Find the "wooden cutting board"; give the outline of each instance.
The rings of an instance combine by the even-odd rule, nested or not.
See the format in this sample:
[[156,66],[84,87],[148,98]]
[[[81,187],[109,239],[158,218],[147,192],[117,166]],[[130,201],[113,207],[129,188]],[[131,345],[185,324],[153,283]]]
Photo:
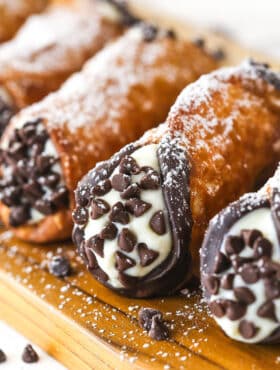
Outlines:
[[[93,280],[84,268],[71,243],[40,246],[23,243],[13,237],[10,232],[0,229],[0,319],[13,326],[60,361],[70,369],[80,370],[87,369],[188,369],[197,370],[210,369],[272,369],[280,367],[280,346],[248,345],[235,342],[226,337],[209,316],[199,293],[194,293],[159,299],[145,300],[129,299],[116,295]],[[147,9],[142,9],[138,1],[132,1],[132,5],[141,16],[157,21],[161,24],[175,27],[183,35],[190,38],[204,36],[211,50],[223,47],[226,57],[221,64],[234,64],[247,57],[251,56],[261,61],[268,61],[276,68],[280,68],[280,63],[243,48],[223,36],[196,29],[159,14],[153,14]],[[162,311],[170,329],[171,337],[169,341],[155,342],[138,326],[137,315],[140,307],[152,307]],[[46,268],[46,261],[51,255],[62,253],[69,257],[74,270],[72,275],[63,280],[50,275]]]

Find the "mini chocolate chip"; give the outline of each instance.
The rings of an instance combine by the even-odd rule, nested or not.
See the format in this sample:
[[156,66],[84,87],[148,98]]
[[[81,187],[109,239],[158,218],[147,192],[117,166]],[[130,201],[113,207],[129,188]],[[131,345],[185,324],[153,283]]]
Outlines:
[[240,302],[233,301],[229,300],[227,300],[226,303],[226,315],[230,320],[234,321],[239,319],[245,315],[246,311],[246,305]]
[[125,202],[125,208],[132,214],[136,217],[140,217],[141,216],[147,211],[151,208],[151,204],[136,198],[133,198]]
[[49,215],[53,213],[55,211],[55,207],[53,203],[48,199],[38,199],[33,206],[36,210],[45,215]]
[[16,142],[12,144],[10,148],[9,146],[8,153],[9,157],[10,157],[13,159],[18,160],[25,156],[26,148],[26,146],[18,142]]
[[89,186],[87,185],[85,186],[84,186],[75,191],[75,197],[77,205],[84,207],[88,206],[89,204],[91,190]]
[[279,298],[280,296],[280,282],[279,280],[271,279],[265,279],[265,292],[266,296],[268,299],[272,299]]
[[38,179],[37,180],[40,185],[49,186],[47,187],[53,188],[57,185],[60,180],[60,176],[58,173],[52,172],[47,175],[38,177]]
[[114,240],[117,235],[118,230],[116,226],[112,223],[110,222],[102,229],[99,235],[103,239]]
[[221,283],[220,283],[222,288],[227,290],[231,290],[233,287],[233,282],[235,275],[236,274],[228,273],[230,274],[223,275],[221,279]]
[[160,178],[159,174],[155,171],[153,170],[151,170],[143,176],[140,181],[140,187],[145,190],[155,190],[159,188],[160,184]]
[[217,317],[220,318],[224,316],[226,311],[224,301],[218,300],[214,300],[216,301],[212,301],[209,303],[209,307],[212,314]]
[[152,263],[158,258],[159,254],[158,252],[148,248],[148,246],[144,243],[139,243],[137,246],[138,253],[140,258],[140,265],[143,267],[150,265]]
[[241,257],[237,255],[233,255],[231,258],[232,267],[234,268],[235,272],[239,272],[241,266],[244,266],[242,265],[247,264],[253,262],[254,260],[253,258],[245,257]]
[[267,301],[258,308],[257,312],[258,316],[265,318],[268,318],[272,320],[277,322],[277,319],[275,311],[275,306],[273,302],[274,301],[268,300],[270,301]]
[[276,277],[279,281],[280,277],[280,264],[276,262],[272,261],[266,257],[264,257],[260,259],[260,272],[262,277]]
[[93,251],[85,246],[84,250],[84,254],[86,259],[87,268],[91,270],[93,270],[98,269],[98,265],[96,257]]
[[19,206],[15,207],[11,207],[10,211],[9,220],[9,224],[13,227],[17,227],[26,223],[30,218],[30,210],[28,207],[24,206]]
[[117,222],[123,224],[127,224],[129,221],[129,215],[126,211],[122,203],[120,202],[118,202],[112,207],[111,212],[109,217],[112,222]]
[[28,123],[23,126],[23,127],[18,133],[23,142],[29,145],[32,143],[32,139],[36,133],[36,126],[32,123]]
[[254,294],[249,288],[245,287],[237,287],[235,288],[234,289],[234,293],[237,300],[247,305],[253,303],[255,300],[256,299]]
[[69,195],[67,187],[61,186],[51,195],[51,201],[57,208],[67,207],[69,202]]
[[122,272],[126,270],[131,267],[135,266],[136,264],[136,263],[133,259],[118,251],[116,253],[116,267],[118,271]]
[[156,39],[158,32],[158,28],[155,26],[151,24],[145,23],[142,24],[143,39],[144,41],[149,42],[153,41]]
[[34,349],[29,343],[24,349],[22,354],[22,358],[23,362],[28,363],[34,363],[39,361],[39,357],[37,353]]
[[245,263],[240,269],[240,274],[244,281],[249,284],[252,284],[258,281],[260,276],[260,273],[258,267],[251,264]]
[[56,162],[56,159],[52,156],[51,156],[43,154],[36,157],[35,162],[37,171],[42,174],[43,174],[50,170],[51,166]]
[[172,29],[167,29],[165,33],[168,38],[172,39],[176,39],[176,34],[174,30]]
[[140,188],[137,183],[134,183],[129,186],[121,193],[121,197],[122,199],[139,198],[140,194]]
[[73,231],[72,238],[75,245],[78,246],[83,242],[84,238],[84,230],[78,227],[75,227]]
[[242,238],[238,236],[229,236],[226,238],[225,245],[225,250],[227,254],[227,255],[238,254],[244,249],[244,243]]
[[259,230],[255,229],[244,229],[242,230],[241,231],[241,235],[243,239],[246,246],[253,247],[254,243],[255,242],[257,238],[262,237],[262,233]]
[[218,293],[219,289],[219,287],[220,283],[218,278],[212,275],[205,275],[203,278],[203,283],[206,289],[210,294],[214,294],[214,295]]
[[111,185],[111,181],[109,179],[106,179],[99,181],[98,184],[97,184],[92,188],[91,193],[96,196],[102,196],[106,194],[110,191],[112,187]]
[[215,273],[219,273],[223,272],[229,268],[231,264],[231,263],[228,257],[226,257],[226,255],[221,252],[218,252],[218,254],[215,259],[214,271]]
[[28,197],[28,199],[30,199],[29,196],[34,199],[34,198],[36,199],[42,196],[43,192],[40,185],[37,183],[33,181],[32,181],[23,185],[23,189],[24,195]]
[[224,50],[225,49],[219,48],[217,49],[213,52],[212,53],[212,57],[217,61],[221,61],[225,59],[226,58],[226,54]]
[[73,212],[72,216],[75,223],[79,225],[83,225],[87,223],[88,219],[88,209],[83,207],[79,207],[79,205]]
[[105,201],[101,199],[94,199],[91,204],[91,218],[93,219],[97,219],[101,217],[105,214],[109,212],[110,208],[109,204]]
[[119,272],[118,278],[120,282],[124,287],[124,288],[129,289],[135,289],[136,284],[137,286],[138,279],[137,277],[125,274],[126,273]]
[[7,356],[6,355],[3,351],[4,350],[0,349],[0,364],[5,362],[7,360]]
[[129,156],[125,156],[121,161],[119,167],[119,172],[127,175],[136,174],[140,173],[140,169],[137,163],[133,157]]
[[112,186],[112,188],[116,190],[117,191],[122,192],[130,185],[131,181],[131,180],[130,176],[120,173],[119,174],[115,174],[112,178],[111,182]]
[[151,219],[149,224],[153,231],[159,235],[162,235],[166,233],[166,228],[164,215],[163,211],[159,211],[155,213],[154,214]]
[[94,250],[99,256],[104,257],[104,240],[99,237],[98,235],[94,235],[94,236],[87,240],[86,244],[86,248]]
[[259,237],[255,242],[253,247],[254,253],[254,257],[256,258],[265,257],[263,256],[270,257],[271,257],[272,253],[272,248],[273,248],[271,243],[268,239],[261,237]]
[[150,308],[144,307],[146,308],[141,308],[138,313],[138,320],[140,327],[148,331],[151,329],[152,319],[153,316],[158,315],[162,318],[162,313],[156,309]]
[[123,250],[127,252],[131,252],[134,248],[135,244],[137,243],[137,239],[136,235],[127,228],[123,228],[118,237],[118,246]]
[[250,339],[254,337],[257,333],[259,329],[251,322],[246,320],[242,320],[239,324],[239,325],[238,329],[241,335],[246,339]]
[[155,315],[152,317],[151,324],[151,328],[148,333],[151,338],[158,341],[164,340],[168,339],[169,335],[169,331],[162,319],[161,315]]
[[53,256],[50,261],[48,265],[49,271],[52,275],[59,277],[62,277],[69,276],[71,271],[71,268],[69,260],[65,256],[61,256],[60,255],[56,256]]
[[205,39],[204,39],[200,37],[199,37],[197,38],[196,38],[193,40],[192,41],[193,44],[200,48],[204,48],[205,44]]
[[1,200],[7,207],[15,206],[19,205],[21,202],[21,188],[18,186],[9,186],[5,188],[4,188],[1,193]]
[[98,267],[93,270],[93,273],[94,275],[97,280],[103,283],[109,280],[109,276],[100,268]]

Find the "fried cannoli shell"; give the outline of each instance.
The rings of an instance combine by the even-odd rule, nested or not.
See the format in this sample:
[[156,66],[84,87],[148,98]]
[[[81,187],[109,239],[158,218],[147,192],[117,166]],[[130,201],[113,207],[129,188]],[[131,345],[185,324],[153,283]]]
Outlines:
[[[98,162],[107,158],[126,144],[136,139],[147,130],[155,126],[165,118],[170,107],[183,87],[205,73],[216,67],[216,62],[202,50],[193,44],[174,37],[174,35],[158,29],[152,40],[146,38],[146,28],[136,27],[127,33],[88,62],[81,72],[74,75],[65,83],[59,91],[50,95],[41,102],[20,112],[11,122],[2,139],[2,149],[16,127],[25,122],[40,119],[44,125],[59,156],[64,180],[70,195],[70,210],[74,207],[73,192],[82,176]],[[25,240],[36,242],[48,242],[70,237],[71,224],[68,208],[58,213],[47,216],[39,222],[32,225],[22,226],[13,229],[16,235]],[[2,204],[0,212],[5,224],[9,227],[9,208]]]
[[101,49],[104,45],[122,32],[121,18],[112,6],[112,18],[105,15],[102,10],[104,5],[103,1],[87,0],[70,0],[62,2],[53,2],[44,13],[30,17],[13,39],[0,47],[0,86],[9,96],[13,106],[18,109],[40,100],[49,93],[58,89],[63,82],[74,72],[80,70],[85,61]]
[[2,0],[0,6],[0,43],[9,40],[17,31],[26,19],[32,14],[40,12],[44,10],[47,5],[49,1],[47,0]]
[[[265,65],[247,62],[238,67],[223,69],[201,77],[198,81],[188,86],[180,95],[171,109],[165,124],[145,134],[142,139],[130,145],[88,173],[79,184],[76,193],[77,207],[74,213],[75,226],[74,231],[74,239],[89,269],[98,280],[122,294],[139,297],[170,294],[181,287],[193,272],[198,274],[199,264],[199,251],[204,233],[210,218],[231,201],[255,187],[263,173],[275,167],[280,156],[277,146],[280,136],[279,118],[280,78]],[[156,181],[155,159],[146,153],[137,155],[138,150],[155,150],[152,144],[156,144],[156,156],[161,177],[160,186]],[[165,260],[161,260],[163,245],[160,238],[169,233],[170,237],[170,252]],[[143,178],[134,178],[135,170],[125,164],[134,154]],[[134,194],[128,199],[125,182],[140,187],[137,196],[140,200],[134,199]],[[110,182],[113,189],[100,196],[95,189],[105,180]],[[110,234],[102,228],[107,221],[114,222],[119,231]],[[157,212],[159,187],[166,204],[160,206],[164,217],[152,212]],[[121,220],[125,226],[119,224],[120,212],[116,214],[116,208],[129,213],[126,220]],[[147,260],[155,258],[154,269],[145,274]],[[88,217],[81,221],[79,215],[86,210]],[[170,229],[162,227],[164,218]],[[149,183],[145,174],[150,172],[155,175],[149,175]],[[151,239],[144,235],[151,231]],[[148,196],[147,189],[155,194]],[[155,242],[155,232],[158,236],[158,243]],[[143,222],[139,228],[139,221],[142,217]],[[193,271],[190,262],[192,257],[193,263]],[[133,249],[129,243],[134,243]]]

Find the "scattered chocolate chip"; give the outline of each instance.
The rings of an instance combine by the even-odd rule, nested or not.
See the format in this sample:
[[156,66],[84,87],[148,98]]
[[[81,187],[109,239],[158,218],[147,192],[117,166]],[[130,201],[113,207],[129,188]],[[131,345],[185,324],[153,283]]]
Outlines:
[[121,197],[122,199],[139,198],[140,196],[140,187],[135,183],[134,183],[129,186],[121,193]]
[[140,187],[145,190],[155,190],[159,188],[160,184],[160,178],[159,174],[155,171],[154,170],[150,170],[141,178],[140,183]]
[[196,38],[192,41],[193,44],[200,48],[204,48],[205,46],[205,39],[204,39],[200,37]]
[[87,248],[90,249],[94,250],[99,256],[104,257],[104,240],[102,239],[97,235],[94,236],[87,240],[86,245]]
[[267,301],[258,308],[257,312],[258,316],[265,318],[267,318],[277,322],[277,319],[275,311],[275,306],[273,302],[274,301],[268,300],[270,301]]
[[72,238],[75,245],[78,246],[81,244],[84,239],[84,230],[78,227],[75,227],[73,231],[73,233]]
[[155,315],[152,317],[151,328],[148,333],[151,338],[158,341],[164,340],[168,339],[169,335],[169,331],[162,319],[161,315]]
[[109,280],[109,276],[100,268],[98,267],[94,269],[93,272],[94,275],[97,280],[103,283],[104,282],[105,282]]
[[43,190],[42,190],[40,185],[34,181],[32,181],[25,184],[23,184],[22,188],[25,196],[27,196],[29,200],[31,197],[32,201],[34,198],[35,200],[43,195]]
[[240,269],[240,274],[244,281],[249,284],[252,284],[258,281],[260,276],[259,270],[258,267],[248,263],[245,263]]
[[219,273],[223,272],[229,268],[231,264],[229,259],[226,256],[226,255],[221,252],[219,252],[215,259],[215,263],[214,270],[215,273]]
[[265,292],[267,299],[272,299],[279,298],[280,296],[280,280],[270,279],[269,280],[265,279],[264,283],[265,287]]
[[129,156],[125,156],[121,161],[119,167],[119,172],[127,175],[138,174],[140,171],[140,169],[137,163],[133,157]]
[[120,173],[121,174],[116,174],[113,176],[111,182],[113,190],[114,189],[117,191],[122,192],[129,186],[131,182],[131,178],[128,175]]
[[129,215],[126,211],[122,203],[120,202],[118,202],[112,207],[111,212],[109,217],[112,222],[117,222],[123,224],[127,224],[129,221]]
[[118,230],[116,226],[112,223],[110,222],[102,229],[99,235],[103,239],[114,240],[117,235]]
[[1,194],[1,200],[5,205],[9,207],[19,205],[20,203],[21,192],[21,188],[18,186],[6,186],[8,187],[4,188]]
[[98,184],[93,187],[91,191],[93,195],[98,196],[102,196],[108,193],[111,189],[111,181],[108,179],[107,179],[100,181]]
[[220,283],[222,288],[227,290],[231,290],[233,287],[233,283],[235,275],[236,274],[228,273],[230,274],[223,275],[221,279],[221,281]]
[[248,264],[254,261],[254,259],[253,258],[245,257],[241,257],[237,255],[233,255],[231,258],[231,260],[232,266],[235,271],[239,273],[240,268],[245,264]]
[[144,329],[145,330],[149,331],[151,328],[152,321],[152,317],[158,315],[162,318],[162,313],[156,309],[150,308],[144,307],[146,308],[141,308],[138,313],[138,319],[140,327]]
[[5,362],[7,360],[7,356],[6,355],[3,351],[4,350],[0,349],[0,364]]
[[157,211],[152,217],[149,224],[153,231],[159,235],[162,235],[166,233],[166,228],[164,215],[163,211]]
[[241,230],[241,235],[243,239],[246,246],[253,247],[255,241],[260,237],[262,237],[262,233],[258,230],[254,229],[245,229]]
[[16,207],[12,207],[10,210],[9,220],[9,224],[13,227],[17,227],[21,225],[26,223],[30,218],[30,211],[27,207],[23,206],[18,206]]
[[276,262],[272,261],[266,257],[264,257],[260,259],[260,271],[261,277],[265,278],[274,276],[276,279],[280,280],[280,264]]
[[151,204],[148,203],[142,200],[135,198],[133,198],[125,202],[125,207],[127,210],[129,212],[135,216],[135,217],[139,217],[141,216],[147,211],[151,208]]
[[23,351],[22,358],[23,362],[28,363],[34,363],[39,361],[39,357],[37,353],[34,349],[29,343],[24,349]]
[[96,257],[93,251],[90,249],[86,247],[84,249],[84,256],[86,260],[86,264],[88,269],[90,269],[94,270],[98,268],[98,265]]
[[242,238],[238,236],[229,236],[226,238],[225,245],[225,250],[227,254],[228,255],[239,254],[244,248],[244,243]]
[[71,269],[70,263],[68,259],[64,256],[57,255],[59,256],[53,256],[49,262],[48,267],[51,274],[58,277],[64,277],[70,275]]
[[214,300],[216,301],[212,301],[209,303],[209,307],[212,314],[217,317],[220,318],[224,316],[226,311],[224,302],[220,300]]
[[157,36],[158,32],[158,28],[155,26],[151,24],[145,23],[142,24],[143,40],[147,42],[151,42],[155,40]]
[[45,215],[49,215],[53,213],[55,209],[54,204],[48,199],[40,199],[36,201],[33,206],[36,210]]
[[60,175],[54,172],[52,172],[47,175],[38,177],[37,182],[41,185],[47,186],[51,188],[55,188],[58,183],[60,179]]
[[255,300],[256,299],[254,294],[249,288],[245,287],[236,287],[235,289],[234,287],[234,292],[235,296],[239,302],[243,303],[248,305],[249,304],[253,303]]
[[43,154],[45,155],[39,155],[35,160],[36,168],[39,173],[43,174],[49,171],[52,166],[57,160],[52,156],[47,155]]
[[144,243],[139,243],[137,246],[138,253],[140,258],[140,265],[143,267],[147,266],[154,262],[155,260],[159,255],[159,253],[158,252],[148,248],[146,244]]
[[203,279],[203,283],[207,291],[211,294],[217,294],[219,290],[219,287],[220,283],[218,278],[212,275],[204,275]]
[[122,272],[119,272],[118,278],[120,282],[124,287],[125,288],[130,289],[134,289],[138,281],[138,278],[134,276],[128,275]]
[[224,50],[221,48],[219,48],[213,52],[212,53],[212,57],[217,61],[221,61],[225,59],[226,58],[226,54]]
[[75,223],[79,225],[83,225],[87,223],[88,219],[88,212],[87,208],[81,207],[78,206],[74,211],[72,216]]
[[177,35],[176,37],[176,32],[172,29],[167,29],[165,33],[168,38],[172,39],[176,39]]
[[270,257],[271,257],[272,253],[272,245],[268,239],[261,237],[259,237],[255,242],[253,247],[254,253],[254,257],[256,258],[265,257],[263,256]]
[[62,186],[52,193],[51,198],[51,202],[56,206],[54,207],[60,208],[67,207],[69,203],[69,193],[67,188],[63,186]]
[[245,315],[246,311],[246,305],[240,302],[233,301],[229,300],[227,300],[226,303],[226,315],[229,319],[234,321],[239,319]]
[[77,205],[84,207],[88,206],[89,204],[90,199],[91,189],[89,186],[85,186],[80,189],[75,191],[75,197]]
[[118,271],[122,272],[126,270],[131,267],[135,266],[136,262],[133,259],[118,251],[116,253],[116,267]]
[[254,337],[257,333],[258,332],[258,328],[251,322],[246,320],[242,320],[239,324],[239,325],[238,329],[241,335],[246,339],[250,339]]
[[123,250],[127,252],[131,252],[134,248],[134,247],[137,242],[137,238],[133,232],[126,228],[123,228],[118,237],[118,246]]
[[101,199],[94,199],[91,204],[91,213],[90,215],[92,219],[97,219],[101,217],[105,214],[109,212],[110,208],[109,204],[105,201]]

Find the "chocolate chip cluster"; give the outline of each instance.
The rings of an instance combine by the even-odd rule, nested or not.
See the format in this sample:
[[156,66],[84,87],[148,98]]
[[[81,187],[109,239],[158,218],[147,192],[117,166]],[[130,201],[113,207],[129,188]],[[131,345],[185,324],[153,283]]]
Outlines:
[[0,137],[1,137],[10,120],[14,113],[15,113],[13,108],[6,102],[0,97]]
[[[141,267],[149,266],[158,258],[159,253],[149,248],[149,246],[139,241],[137,237],[129,228],[129,223],[132,217],[142,217],[153,205],[141,199],[141,193],[146,190],[158,190],[160,186],[161,182],[159,173],[150,167],[139,167],[133,157],[126,155],[121,160],[117,171],[115,171],[112,177],[100,181],[90,189],[84,190],[76,194],[78,205],[73,214],[73,218],[76,225],[73,235],[74,240],[85,260],[88,267],[96,277],[105,282],[110,279],[107,275],[98,265],[95,254],[104,258],[104,243],[108,240],[115,240],[119,249],[116,253],[115,258],[115,266],[119,273],[119,280],[125,288],[131,285],[136,278],[131,276],[125,275],[126,270],[136,265],[136,261],[126,254],[136,250],[137,252]],[[87,240],[84,240],[84,229],[90,219],[95,220],[107,214],[108,222],[104,228]],[[158,235],[166,234],[167,230],[163,211],[156,211],[148,221],[152,231]],[[119,193],[120,200],[114,204],[108,204],[104,199],[100,198],[111,191],[112,188]],[[137,181],[133,181],[131,177],[135,175]],[[117,224],[122,227],[118,229]]]
[[[249,339],[253,338],[260,329],[256,326],[254,322],[243,318],[246,314],[248,306],[256,301],[254,289],[249,286],[261,280],[264,286],[265,294],[264,301],[257,309],[257,315],[262,318],[266,318],[278,323],[276,314],[274,300],[280,297],[280,264],[271,260],[273,247],[270,241],[262,236],[264,235],[258,230],[252,229],[250,230],[241,230],[240,236],[228,236],[225,241],[224,253],[219,251],[215,261],[214,274],[203,275],[203,284],[208,294],[214,296],[219,294],[221,289],[233,291],[235,300],[219,298],[212,300],[209,305],[211,311],[216,317],[221,318],[225,316],[231,320],[240,320],[238,329],[240,333],[244,338]],[[244,282],[244,286],[238,287],[234,287],[234,281],[239,274]],[[250,247],[252,253],[247,257],[242,257],[240,254],[246,247]]]
[[9,139],[8,148],[1,150],[2,172],[2,177],[0,181],[0,199],[6,206],[10,208],[9,222],[11,226],[16,227],[26,224],[32,217],[31,210],[34,209],[44,215],[50,215],[62,208],[68,207],[69,201],[68,189],[62,183],[61,175],[52,168],[58,162],[58,158],[43,152],[49,137],[40,119],[24,123],[23,128],[15,129]]

